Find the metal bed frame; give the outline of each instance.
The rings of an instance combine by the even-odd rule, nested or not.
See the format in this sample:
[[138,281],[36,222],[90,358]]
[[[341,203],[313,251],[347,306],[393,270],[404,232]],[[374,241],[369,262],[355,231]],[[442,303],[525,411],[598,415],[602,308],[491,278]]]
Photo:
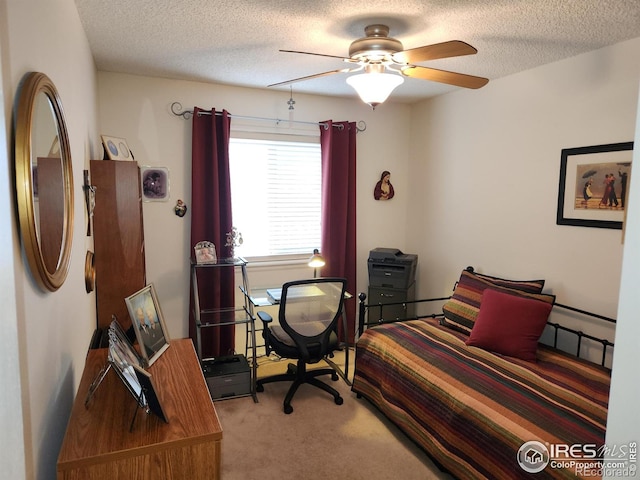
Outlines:
[[[358,297],[359,301],[358,324],[356,335],[356,340],[364,333],[365,327],[410,320],[432,318],[439,318],[441,324],[444,324],[444,317],[443,313],[436,313],[425,315],[418,315],[406,318],[384,319],[384,309],[390,307],[402,305],[405,309],[408,304],[419,304],[431,302],[443,302],[449,300],[451,296],[445,297],[422,299],[410,301],[389,303],[366,304],[366,293],[360,293]],[[566,352],[580,358],[583,337],[600,344],[602,349],[602,355],[600,365],[604,367],[608,348],[613,348],[615,344],[606,339],[596,337],[580,330],[576,330],[562,325],[556,322],[547,321],[547,326],[553,328],[553,342],[551,346],[559,349],[558,342],[560,330],[576,336],[577,340],[575,352]],[[615,319],[573,307],[558,303],[554,303],[553,307],[563,309],[601,320],[610,323],[617,324]],[[375,316],[376,320],[367,320],[367,312],[369,312],[369,318],[371,318],[373,313],[379,312]],[[455,329],[455,327],[448,325],[450,327]]]

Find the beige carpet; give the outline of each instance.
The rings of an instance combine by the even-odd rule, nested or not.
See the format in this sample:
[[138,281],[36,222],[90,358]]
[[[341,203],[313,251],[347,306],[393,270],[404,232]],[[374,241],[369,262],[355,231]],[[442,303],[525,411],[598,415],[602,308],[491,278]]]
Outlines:
[[[336,405],[330,395],[309,385],[301,385],[292,402],[293,414],[283,414],[282,403],[290,383],[282,382],[265,385],[265,391],[258,394],[259,403],[254,403],[252,397],[247,397],[218,401],[214,403],[223,428],[222,457],[222,480],[285,480],[289,479],[322,480],[335,476],[350,480],[410,480],[447,479],[452,478],[438,470],[424,453],[413,444],[364,399],[357,399],[343,379],[333,383],[328,376],[322,378],[339,390],[344,400],[343,406]],[[281,372],[286,368],[286,361],[273,361],[264,357],[259,360],[258,377]],[[343,358],[336,356],[336,363],[341,364]]]

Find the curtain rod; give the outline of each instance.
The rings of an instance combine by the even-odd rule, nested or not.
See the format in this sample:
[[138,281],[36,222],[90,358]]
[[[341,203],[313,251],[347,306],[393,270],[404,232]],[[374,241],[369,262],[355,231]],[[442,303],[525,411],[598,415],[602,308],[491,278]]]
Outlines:
[[[328,123],[293,120],[284,120],[275,118],[271,118],[247,116],[229,114],[229,118],[235,118],[260,121],[276,122],[276,124],[283,122],[323,126],[325,130],[329,127]],[[182,110],[182,104],[176,101],[171,104],[171,112],[177,116],[181,116],[185,119],[190,119],[193,115],[193,110]],[[358,133],[366,130],[366,123],[362,120],[357,122],[356,129]],[[211,115],[211,111],[202,110],[199,114]],[[340,129],[344,128],[343,124],[331,125]],[[221,115],[221,112],[216,112],[216,115]]]

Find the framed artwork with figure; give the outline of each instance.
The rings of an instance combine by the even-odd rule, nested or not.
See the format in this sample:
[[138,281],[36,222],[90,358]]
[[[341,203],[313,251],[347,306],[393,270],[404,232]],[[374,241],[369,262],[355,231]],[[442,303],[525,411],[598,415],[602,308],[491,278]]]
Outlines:
[[633,152],[633,142],[618,143],[565,149],[561,152],[560,176],[556,224],[566,225],[601,228],[622,229],[626,210]]
[[149,284],[137,292],[125,299],[140,349],[140,353],[146,367],[152,365],[170,345],[169,336],[153,284]]

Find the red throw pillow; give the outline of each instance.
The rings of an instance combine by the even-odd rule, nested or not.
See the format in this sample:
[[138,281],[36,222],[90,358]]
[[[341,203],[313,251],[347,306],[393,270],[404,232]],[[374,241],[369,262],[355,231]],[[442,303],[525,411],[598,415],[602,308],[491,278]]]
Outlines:
[[528,361],[536,361],[536,356],[538,341],[544,329],[552,307],[550,303],[534,299],[521,297],[501,292],[489,288],[484,290],[482,297],[481,305],[477,319],[466,342],[467,345],[479,347],[486,350],[522,359]]

